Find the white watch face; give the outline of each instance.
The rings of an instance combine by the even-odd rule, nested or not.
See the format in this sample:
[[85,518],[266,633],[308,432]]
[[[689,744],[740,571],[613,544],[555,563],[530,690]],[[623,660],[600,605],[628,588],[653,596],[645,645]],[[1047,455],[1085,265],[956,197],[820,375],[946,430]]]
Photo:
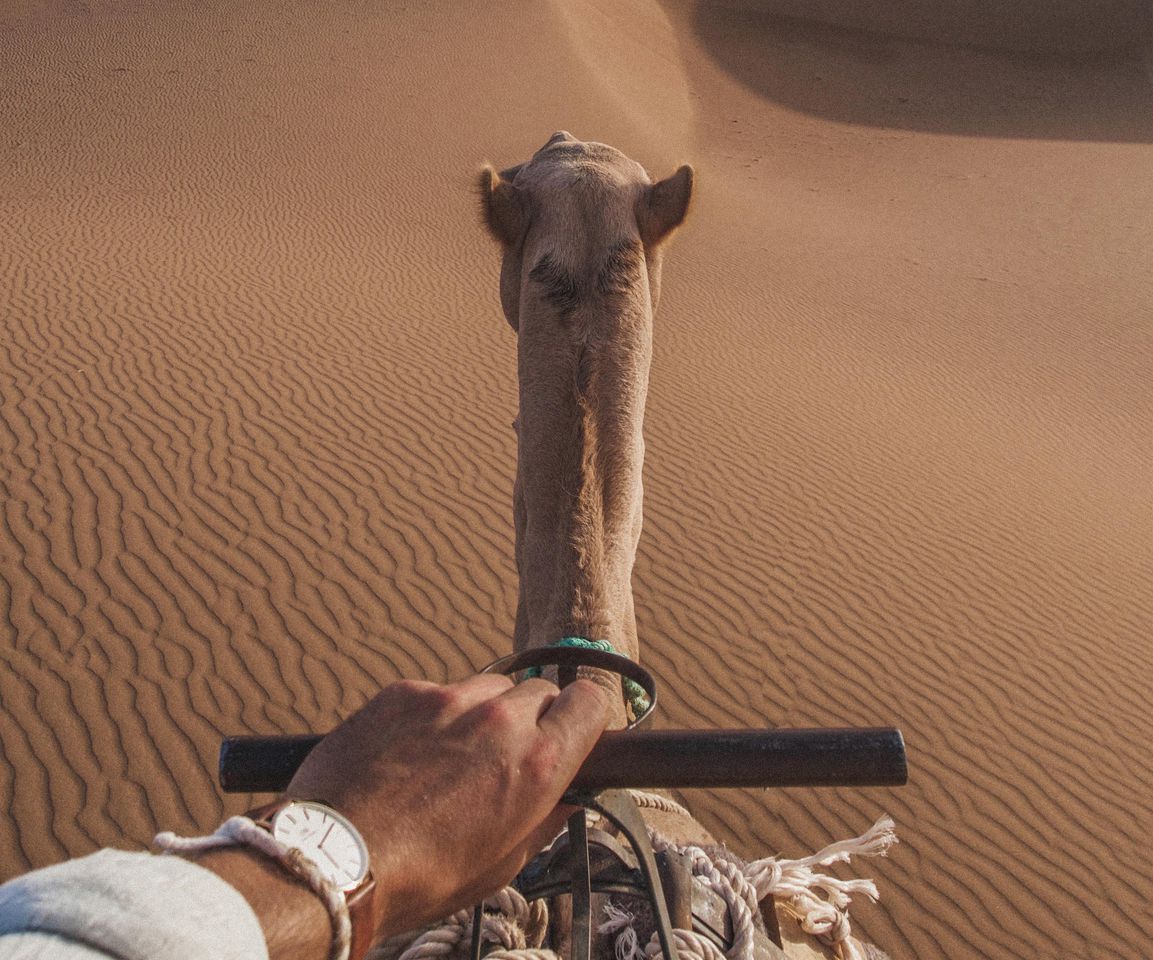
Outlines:
[[368,850],[359,833],[348,820],[324,804],[310,801],[294,801],[275,814],[272,823],[272,835],[287,847],[295,847],[316,864],[323,874],[341,890],[348,891],[360,885],[368,874],[369,862]]

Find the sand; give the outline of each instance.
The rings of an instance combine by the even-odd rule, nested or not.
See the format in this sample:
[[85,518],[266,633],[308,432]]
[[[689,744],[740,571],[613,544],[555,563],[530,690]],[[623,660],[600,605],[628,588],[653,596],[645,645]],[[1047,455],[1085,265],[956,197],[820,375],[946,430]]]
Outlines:
[[457,678],[509,649],[515,598],[511,532],[515,343],[496,300],[497,254],[479,226],[471,184],[478,163],[522,161],[557,128],[617,145],[662,177],[687,160],[699,170],[699,200],[666,265],[647,423],[646,526],[634,581],[644,657],[662,682],[663,723],[682,726],[899,724],[908,739],[912,781],[901,789],[694,792],[686,798],[710,828],[747,854],[802,854],[893,814],[904,842],[888,860],[869,863],[884,899],[854,911],[857,928],[901,958],[1146,958],[1153,938],[1153,753],[1153,598],[1152,86],[1142,5],[1032,4],[1007,12],[889,0],[869,8],[829,1],[797,21],[802,5],[636,0],[479,4],[26,2],[0,12],[0,504],[0,798],[0,868],[5,876],[105,845],[142,846],[158,828],[205,831],[252,799],[219,795],[213,769],[222,734],[325,729],[394,677]]

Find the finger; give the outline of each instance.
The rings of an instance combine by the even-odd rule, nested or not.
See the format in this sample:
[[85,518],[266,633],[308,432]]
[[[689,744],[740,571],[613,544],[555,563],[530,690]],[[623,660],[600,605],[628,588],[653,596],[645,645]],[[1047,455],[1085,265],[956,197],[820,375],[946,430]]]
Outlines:
[[582,808],[559,804],[544,818],[541,823],[531,830],[522,842],[518,845],[522,859],[522,865],[550,844],[565,827],[571,814]]
[[494,872],[504,874],[510,878],[518,874],[528,862],[555,839],[565,827],[569,816],[579,808],[557,805],[543,819],[518,839],[514,839],[506,849],[507,852],[499,856],[493,864]]
[[366,725],[376,727],[382,723],[400,720],[411,723],[420,718],[425,722],[450,723],[476,706],[499,696],[513,685],[507,677],[497,674],[479,674],[460,681],[444,685],[426,681],[403,680],[389,685],[362,709],[349,720],[359,728]]
[[345,722],[344,726],[376,726],[400,717],[412,718],[446,713],[453,715],[470,709],[477,703],[498,695],[510,685],[505,678],[498,675],[478,675],[457,683],[445,685],[423,680],[406,679],[390,683]]
[[535,722],[539,724],[540,718],[546,713],[560,693],[560,689],[552,682],[541,678],[531,678],[522,681],[501,695],[501,700],[518,710],[523,709],[531,713]]
[[513,681],[507,676],[500,674],[478,674],[446,686],[446,691],[452,694],[455,703],[461,712],[466,711],[479,704],[507,693],[513,686]]
[[608,720],[609,701],[607,692],[592,680],[581,678],[566,686],[553,700],[537,723],[543,734],[558,736],[572,743],[575,749],[585,751],[580,755],[583,759],[604,730]]

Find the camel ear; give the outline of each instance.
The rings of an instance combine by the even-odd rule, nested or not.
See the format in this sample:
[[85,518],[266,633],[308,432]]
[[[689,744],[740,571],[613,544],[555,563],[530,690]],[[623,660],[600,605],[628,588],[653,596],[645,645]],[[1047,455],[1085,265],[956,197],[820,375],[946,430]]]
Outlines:
[[693,189],[694,173],[692,166],[683,165],[672,176],[647,188],[638,209],[638,222],[642,240],[646,246],[655,246],[661,242],[683,223],[688,213]]
[[522,192],[508,180],[503,178],[490,166],[485,166],[480,173],[479,182],[483,216],[489,231],[506,246],[513,246],[519,241],[527,224],[525,204]]

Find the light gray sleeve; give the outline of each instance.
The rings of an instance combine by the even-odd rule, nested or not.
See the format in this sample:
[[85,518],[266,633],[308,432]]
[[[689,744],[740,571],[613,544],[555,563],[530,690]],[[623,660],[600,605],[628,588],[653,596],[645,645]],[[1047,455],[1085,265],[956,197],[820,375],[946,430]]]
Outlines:
[[178,857],[104,850],[89,856],[31,872],[0,886],[0,960],[155,960],[172,957],[181,960],[269,960],[260,923],[245,898],[217,874]]

